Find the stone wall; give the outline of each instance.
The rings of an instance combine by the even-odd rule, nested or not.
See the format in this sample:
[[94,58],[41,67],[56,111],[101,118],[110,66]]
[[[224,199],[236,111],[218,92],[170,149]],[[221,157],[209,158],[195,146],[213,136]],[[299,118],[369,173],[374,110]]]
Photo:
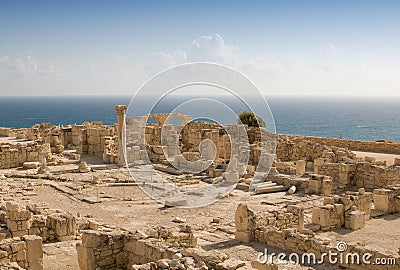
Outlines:
[[[275,226],[267,225],[267,222],[260,222],[256,220],[264,219],[263,216],[249,209],[246,205],[240,204],[236,210],[235,219],[235,223],[236,229],[235,238],[240,241],[245,242],[254,241],[264,243],[269,247],[277,248],[288,251],[287,254],[291,253],[295,253],[301,258],[303,254],[308,254],[313,253],[315,256],[315,261],[320,261],[323,253],[327,253],[331,252],[336,254],[339,252],[336,248],[335,243],[328,244],[325,239],[317,238],[311,233],[306,230],[302,232],[300,223],[298,229],[292,228],[283,229]],[[355,244],[347,243],[347,249],[342,252],[344,259],[349,252],[357,254],[361,259],[364,254],[368,253],[372,255],[369,261],[373,262],[377,258],[395,258],[397,265],[390,265],[388,269],[400,269],[400,255],[386,254],[381,251],[369,249],[368,247]],[[371,269],[382,269],[381,265],[365,264],[360,258],[360,264],[354,263],[347,264],[346,261],[338,261],[338,266],[346,267],[350,269],[360,270]],[[328,264],[328,258],[326,255],[323,260]],[[265,267],[259,269],[270,269]]]
[[352,159],[355,155],[346,149],[345,146],[338,147],[329,145],[322,141],[318,141],[309,140],[308,137],[298,137],[287,135],[278,135],[276,154],[277,159],[281,161],[295,161],[300,160],[313,161],[319,158],[324,158],[332,162],[344,162]]
[[235,213],[235,224],[236,228],[235,237],[238,240],[245,242],[250,242],[256,240],[255,231],[259,228],[273,228],[279,230],[283,230],[292,229],[296,230],[298,229],[302,230],[304,227],[304,210],[300,207],[294,205],[290,206],[285,210],[277,211],[259,212],[255,213],[251,210],[244,204],[239,204],[239,205]]
[[327,231],[333,229],[344,227],[348,229],[355,230],[359,229],[365,226],[365,221],[370,219],[373,199],[372,193],[367,192],[362,194],[355,192],[353,193],[349,192],[344,196],[325,197],[324,201],[324,205],[319,207],[314,207],[312,213],[312,223],[318,225],[320,230]]
[[117,129],[116,126],[105,126],[100,122],[86,122],[82,125],[73,125],[69,127],[62,127],[63,134],[63,138],[62,138],[64,146],[68,149],[77,149],[79,154],[85,154],[95,156],[100,158],[106,163],[115,163],[110,161],[110,159],[113,161],[113,158],[109,156],[116,156],[117,147],[118,143],[112,143],[110,142],[116,140]]
[[148,235],[138,231],[134,232],[123,231],[115,229],[111,232],[95,230],[86,230],[82,231],[82,243],[77,243],[77,248],[79,267],[83,270],[106,269],[124,269],[131,265],[143,264],[157,260],[164,259],[171,259],[178,251],[180,247],[184,246],[188,247],[197,244],[192,233],[186,229],[182,230],[174,231],[159,228],[150,230]]
[[306,193],[311,194],[316,194],[329,195],[333,193],[333,186],[332,179],[330,176],[315,174],[311,174],[309,179],[308,182],[308,186],[305,191]]
[[362,187],[373,190],[371,189],[395,185],[400,183],[400,166],[382,166],[373,164],[369,162],[360,162],[354,161],[347,163],[336,163],[330,162],[323,158],[314,160],[314,173],[330,176],[335,181],[347,186],[353,186]]
[[47,215],[47,216],[39,214],[34,215],[29,207],[25,207],[13,202],[6,202],[6,214],[4,217],[7,227],[10,232],[12,237],[19,237],[27,235],[36,235],[41,237],[44,242],[63,241],[71,240],[75,239],[78,231],[78,228],[75,217],[66,213],[55,213]]
[[25,209],[18,204],[10,202],[7,202],[6,207],[6,213],[7,217],[6,218],[7,227],[11,233],[12,237],[18,237],[29,234],[29,230],[31,226],[32,220],[32,214],[29,210]]
[[343,148],[347,148],[351,150],[357,151],[376,152],[381,153],[400,154],[400,142],[376,142],[368,141],[352,140],[348,140],[333,138],[315,137],[311,136],[289,135],[284,135],[293,140],[299,139],[302,140],[306,140],[310,141],[314,143],[325,143],[330,146],[334,146]]
[[11,128],[8,128],[0,127],[0,137],[14,137],[15,135],[15,134]]
[[362,163],[357,163],[356,168],[355,176],[356,182],[356,186],[360,187],[364,187],[369,189],[380,188],[400,184],[400,166],[394,166],[390,167],[382,166],[375,165],[368,162],[360,162]]
[[117,231],[111,232],[104,232],[88,230],[83,232],[82,237],[82,243],[77,244],[78,261],[81,270],[110,269],[122,269],[126,267],[126,257],[123,251],[125,234]]
[[[241,130],[238,125],[229,125],[221,126],[215,123],[197,122],[191,122],[183,127],[175,125],[168,125],[164,126],[164,133],[162,139],[163,126],[156,124],[146,123],[146,117],[140,117],[136,119],[127,118],[126,124],[127,150],[128,163],[139,162],[166,163],[167,156],[170,161],[182,162],[186,160],[193,161],[200,159],[213,160],[219,164],[223,164],[230,159],[232,155],[238,158],[238,164],[248,164],[254,166],[260,164],[267,169],[272,162],[274,156],[263,153],[273,153],[275,147],[274,140],[267,136],[276,136],[258,128],[250,127]],[[212,142],[213,147],[205,147],[199,143],[207,140]],[[268,143],[264,145],[260,141],[261,135],[266,136]],[[228,133],[235,137],[232,143]],[[145,157],[147,153],[149,160]],[[161,140],[164,140],[163,145]]]
[[0,241],[0,263],[16,262],[21,267],[25,269],[32,270],[43,270],[43,255],[42,240],[40,237],[32,235],[25,235],[25,236],[6,239]]
[[11,168],[18,167],[22,166],[24,162],[39,162],[42,156],[51,156],[50,144],[44,144],[40,145],[35,142],[29,142],[25,144],[9,145],[11,144],[0,144],[0,169],[6,169]]
[[385,214],[397,213],[400,212],[400,186],[396,186],[394,187],[390,187],[383,189],[375,189],[373,192],[374,205],[376,210],[380,210],[381,211]]
[[[375,250],[358,244],[347,243],[347,249],[343,252],[339,252],[336,248],[335,243],[327,244],[325,240],[316,238],[311,234],[306,235],[301,233],[288,230],[281,231],[273,228],[258,228],[255,232],[255,241],[264,243],[269,247],[279,248],[290,251],[286,254],[292,253],[296,253],[301,259],[303,254],[315,254],[315,261],[321,262],[321,253],[329,254],[329,252],[338,254],[342,254],[343,258],[346,258],[348,253],[357,254],[360,259],[358,265],[355,258],[354,264],[350,259],[350,263],[346,263],[346,260],[340,261],[339,259],[337,265],[347,269],[362,270],[368,269],[375,270],[381,270],[383,265],[365,264],[362,260],[363,255],[368,253],[371,254],[370,262],[374,262],[376,258],[393,258],[397,261],[395,265],[388,265],[386,269],[396,270],[400,269],[400,263],[399,265],[400,256],[398,255],[388,254],[379,250]],[[323,261],[329,266],[328,256],[324,256]],[[309,256],[305,256],[306,260],[308,260]]]
[[98,157],[105,163],[117,163],[118,149],[118,145],[117,130],[116,126],[105,126],[100,122],[94,122],[92,123],[86,122],[82,125],[74,125],[59,127],[44,123],[36,125],[31,128],[21,129],[12,129],[4,128],[0,129],[0,136],[16,137],[20,139],[29,140],[13,144],[6,143],[0,144],[0,169],[7,169],[21,166],[25,162],[42,162],[41,158],[44,154],[49,162],[51,153],[60,154],[65,150],[77,150],[77,154],[84,154]]

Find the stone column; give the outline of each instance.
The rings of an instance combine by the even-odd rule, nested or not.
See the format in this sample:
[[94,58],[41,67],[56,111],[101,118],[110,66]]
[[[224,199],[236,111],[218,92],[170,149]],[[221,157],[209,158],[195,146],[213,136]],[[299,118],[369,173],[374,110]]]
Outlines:
[[304,210],[302,207],[300,210],[299,208],[298,217],[298,230],[300,233],[304,231]]
[[117,105],[114,107],[117,113],[118,117],[118,164],[120,165],[124,165],[125,163],[123,153],[123,143],[122,145],[123,140],[123,136],[125,119],[125,112],[127,108],[127,106],[123,105]]

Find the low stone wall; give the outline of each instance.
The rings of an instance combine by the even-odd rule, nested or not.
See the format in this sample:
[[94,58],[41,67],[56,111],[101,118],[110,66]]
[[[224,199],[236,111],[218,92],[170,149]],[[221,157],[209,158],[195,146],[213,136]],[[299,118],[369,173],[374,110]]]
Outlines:
[[8,145],[10,144],[0,144],[0,169],[5,169],[17,167],[22,166],[24,162],[36,162],[40,161],[41,157],[50,155],[51,152],[49,144],[44,144],[40,145],[35,142],[30,142],[26,144]]
[[[343,254],[343,258],[346,258],[347,254],[357,254],[360,259],[359,263],[346,263],[346,260],[338,261],[337,265],[351,269],[360,270],[371,269],[375,270],[382,269],[382,265],[366,264],[361,259],[365,253],[371,254],[370,262],[374,262],[375,258],[395,258],[396,264],[384,269],[400,269],[400,254],[388,254],[362,246],[355,244],[347,243],[347,248],[343,251],[338,250],[335,243],[329,243],[324,239],[317,239],[314,234],[306,230],[302,231],[301,223],[298,229],[294,228],[282,229],[273,225],[266,225],[266,222],[259,222],[263,219],[262,215],[251,210],[245,204],[240,204],[235,215],[235,223],[236,229],[235,238],[240,241],[245,242],[254,241],[264,243],[269,247],[278,248],[287,251],[287,260],[290,253],[296,253],[301,258],[303,254],[315,254],[315,261],[321,261],[322,255],[324,253],[328,254],[329,252],[338,254],[339,253]],[[324,263],[328,263],[328,255],[323,258]],[[314,258],[305,256],[310,259]]]
[[83,232],[82,237],[82,243],[77,244],[78,261],[81,270],[108,269],[122,269],[126,267],[126,257],[123,251],[125,234],[120,232],[108,232],[108,233],[97,231],[88,230]]
[[121,231],[116,229],[111,232],[94,230],[82,230],[82,243],[77,244],[78,261],[81,270],[110,269],[131,269],[127,266],[133,265],[142,264],[162,259],[172,259],[174,255],[179,251],[179,247],[186,246],[191,246],[195,245],[193,234],[187,231],[172,232],[169,230],[150,230],[150,236],[140,232],[133,232]]
[[[315,238],[314,236],[309,234],[307,235],[291,231],[281,231],[271,228],[260,228],[255,231],[255,241],[264,243],[270,247],[278,248],[289,251],[286,254],[295,253],[301,258],[303,254],[315,254],[315,260],[319,262],[321,261],[321,256],[323,253],[328,254],[330,253],[341,254],[342,258],[349,258],[349,263],[346,263],[346,259],[340,260],[338,259],[337,265],[347,269],[362,270],[368,269],[375,270],[387,269],[396,270],[400,269],[400,256],[398,255],[389,254],[363,246],[357,244],[347,243],[347,249],[341,253],[336,248],[335,243],[327,244],[325,240]],[[372,255],[371,256],[368,261],[373,262],[378,258],[392,258],[396,260],[396,264],[384,266],[364,263],[362,259],[363,255],[368,253]],[[324,256],[323,260],[329,266],[328,256]],[[360,263],[357,263],[357,256],[352,262],[353,254],[357,254]],[[305,256],[306,260],[309,257]]]
[[332,194],[333,190],[333,188],[332,177],[324,175],[315,174],[311,174],[309,179],[308,182],[308,186],[305,191],[306,193],[310,194],[314,193],[315,194],[319,194],[328,195]]
[[[31,128],[19,129],[0,128],[0,136],[15,137],[22,139],[29,140],[29,142],[22,142],[16,145],[4,144],[0,144],[0,169],[7,169],[21,166],[25,162],[41,162],[41,153],[49,154],[53,153],[57,154],[61,154],[65,149],[76,150],[78,154],[85,154],[95,156],[101,158],[104,163],[114,163],[118,162],[117,157],[118,147],[117,130],[117,126],[106,126],[99,122],[92,123],[86,122],[81,125],[73,125],[62,127],[54,126],[44,123],[36,125]],[[42,144],[38,143],[39,140]]]
[[[116,156],[117,147],[118,143],[115,143],[117,130],[117,126],[105,126],[100,122],[94,122],[92,123],[86,122],[81,125],[74,125],[67,127],[62,128],[62,140],[65,147],[69,149],[77,149],[79,154],[86,154],[95,156],[103,159],[103,162],[110,163],[110,155]],[[111,163],[114,163],[114,159],[113,161],[111,157]]]
[[315,159],[322,158],[328,159],[331,162],[344,162],[352,159],[355,155],[352,153],[342,145],[334,146],[327,144],[323,141],[314,140],[310,140],[306,137],[295,136],[289,135],[278,135],[276,154],[277,159],[281,161],[295,161],[299,160],[314,161]]
[[400,166],[382,166],[370,163],[371,162],[361,162],[353,161],[349,163],[333,163],[323,158],[314,160],[314,173],[325,175],[332,177],[334,181],[347,186],[356,186],[360,188],[363,187],[371,190],[375,188],[380,188],[400,184]]
[[368,162],[360,162],[362,163],[357,163],[356,168],[355,176],[356,182],[356,186],[360,187],[364,187],[369,189],[380,188],[400,184],[400,166],[389,167],[383,166],[379,166],[372,164]]
[[376,210],[379,210],[386,214],[396,213],[400,212],[400,186],[396,186],[394,187],[390,187],[383,189],[376,189],[373,191],[374,205]]
[[54,213],[47,216],[41,215],[35,215],[27,208],[12,202],[7,202],[6,207],[6,216],[4,217],[8,229],[13,237],[18,237],[26,235],[36,235],[41,237],[44,242],[72,240],[76,238],[77,232],[77,226],[75,217],[66,213]]
[[279,211],[261,212],[255,213],[247,208],[247,205],[240,203],[235,213],[235,223],[236,227],[235,238],[238,240],[245,242],[250,242],[256,240],[255,232],[257,228],[275,228],[280,230],[293,229],[295,230],[298,229],[302,230],[304,226],[304,211],[302,208],[295,206],[290,206],[284,211]]
[[316,143],[325,143],[330,146],[334,146],[343,148],[347,148],[351,150],[358,151],[374,152],[383,153],[396,154],[400,154],[400,143],[396,142],[376,142],[368,141],[352,140],[348,140],[333,138],[315,137],[311,136],[289,135],[284,135],[291,139],[296,140],[296,139],[307,140]]
[[0,127],[0,137],[14,137],[15,135],[15,134],[11,128],[8,128]]
[[32,270],[43,270],[43,254],[42,241],[41,237],[36,236],[32,235],[25,235],[25,236],[6,239],[0,241],[0,263],[16,262],[21,267],[25,269]]
[[18,204],[13,203],[11,202],[7,202],[6,207],[6,215],[7,215],[6,219],[7,227],[11,233],[12,237],[18,237],[29,234],[29,230],[32,222],[32,214],[29,210],[25,209]]
[[[161,147],[161,135],[163,127],[157,124],[145,123],[143,117],[135,119],[127,118],[126,135],[128,144],[126,154],[128,163],[142,162],[165,163],[167,154],[172,164],[178,164],[183,167],[186,166],[186,160],[194,161],[200,158],[204,160],[215,160],[212,170],[218,169],[228,163],[232,155],[238,159],[238,166],[245,169],[245,165],[257,166],[260,165],[261,170],[269,167],[272,163],[275,144],[273,140],[268,139],[265,145],[260,143],[260,136],[276,136],[266,132],[266,130],[262,130],[251,127],[244,129],[240,129],[238,125],[229,125],[221,126],[217,124],[202,122],[191,122],[183,127],[174,125],[169,125],[165,127],[164,134],[164,144],[171,147]],[[212,141],[214,146],[202,145],[199,152],[199,144],[205,140]],[[231,139],[228,133],[235,137],[234,145],[232,145]],[[169,151],[165,155],[164,151]],[[139,130],[144,129],[142,133]]]
[[359,194],[358,191],[344,196],[324,197],[324,205],[319,207],[314,207],[312,213],[312,223],[318,225],[320,230],[327,231],[333,229],[344,227],[348,229],[355,230],[359,229],[365,226],[365,221],[370,219],[371,213],[371,209],[373,198],[372,193]]

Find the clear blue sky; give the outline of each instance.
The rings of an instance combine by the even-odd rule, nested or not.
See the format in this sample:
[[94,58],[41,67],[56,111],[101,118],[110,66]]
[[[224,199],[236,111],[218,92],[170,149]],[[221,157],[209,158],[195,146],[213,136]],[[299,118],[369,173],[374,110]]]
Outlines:
[[241,71],[251,79],[267,94],[311,94],[400,95],[400,1],[106,1],[17,1],[0,1],[0,95],[94,94],[130,94],[150,76],[170,66],[193,61],[210,61],[225,64]]

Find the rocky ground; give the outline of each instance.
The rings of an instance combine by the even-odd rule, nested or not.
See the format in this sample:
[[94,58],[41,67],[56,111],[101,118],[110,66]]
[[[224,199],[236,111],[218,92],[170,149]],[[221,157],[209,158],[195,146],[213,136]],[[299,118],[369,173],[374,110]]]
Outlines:
[[[33,203],[39,206],[66,211],[74,215],[92,217],[101,223],[124,228],[129,230],[138,229],[143,230],[153,225],[175,226],[179,223],[189,224],[198,240],[198,244],[206,250],[218,250],[222,251],[232,258],[248,261],[255,261],[258,253],[263,252],[266,245],[260,243],[240,244],[234,238],[235,227],[234,220],[234,213],[239,203],[247,203],[250,208],[258,210],[277,209],[283,208],[290,204],[302,204],[306,209],[306,222],[311,222],[311,210],[314,205],[321,204],[321,197],[314,195],[306,195],[302,193],[291,195],[284,192],[256,195],[250,195],[247,191],[235,190],[228,196],[215,203],[205,206],[191,209],[177,208],[168,208],[150,198],[137,186],[131,182],[127,170],[105,165],[93,166],[94,172],[84,173],[75,173],[76,165],[69,165],[49,167],[53,175],[51,179],[38,179],[33,170],[22,170],[16,169],[0,170],[6,177],[0,180],[0,193],[2,203],[12,200],[22,204]],[[333,242],[337,241],[356,242],[394,254],[398,252],[397,245],[400,241],[400,218],[394,214],[381,219],[374,219],[368,222],[364,229],[353,231],[343,229],[329,232],[319,233],[318,236]],[[44,263],[45,269],[79,269],[75,247],[76,240],[48,244],[44,244]],[[92,181],[95,175],[96,182]],[[322,269],[328,269],[325,265]]]

